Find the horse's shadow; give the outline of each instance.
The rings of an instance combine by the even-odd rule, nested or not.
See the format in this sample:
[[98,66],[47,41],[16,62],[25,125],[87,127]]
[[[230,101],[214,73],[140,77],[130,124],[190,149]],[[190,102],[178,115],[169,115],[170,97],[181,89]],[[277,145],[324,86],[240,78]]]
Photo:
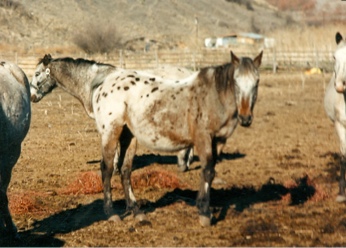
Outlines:
[[[213,225],[224,219],[230,206],[234,206],[235,211],[241,212],[253,205],[257,203],[261,203],[281,200],[284,195],[291,194],[291,200],[290,205],[297,205],[304,204],[308,199],[314,195],[316,191],[314,187],[308,184],[308,176],[299,179],[297,187],[287,188],[281,184],[276,184],[274,179],[270,178],[261,188],[257,190],[253,186],[243,187],[238,187],[234,186],[227,189],[211,189],[211,199],[210,206],[215,215],[217,212],[218,217],[213,219]],[[173,191],[166,194],[156,202],[152,203],[150,202],[146,202],[141,207],[148,212],[155,211],[155,209],[169,205],[179,201],[183,201],[189,205],[196,205],[196,199],[198,191],[184,190],[178,188]]]
[[[253,186],[243,187],[234,187],[223,189],[212,189],[210,206],[214,214],[213,225],[226,218],[228,209],[233,205],[235,211],[241,212],[253,205],[259,203],[281,200],[284,195],[291,194],[291,205],[304,204],[315,192],[315,188],[307,184],[307,178],[302,178],[296,187],[292,188],[287,188],[281,184],[277,184],[273,178],[256,190]],[[106,216],[103,212],[103,201],[100,199],[85,205],[80,205],[75,208],[62,211],[39,221],[35,222],[32,229],[20,233],[22,240],[25,240],[25,246],[61,246],[65,243],[58,239],[54,238],[54,234],[59,234],[67,233],[81,229],[103,220],[107,220]],[[144,200],[140,200],[141,209],[148,213],[153,212],[157,209],[179,202],[184,202],[192,207],[196,205],[196,197],[198,192],[193,190],[176,188],[172,191],[168,192],[155,202]],[[127,215],[124,200],[118,200],[113,202],[113,206],[119,215],[123,217]],[[7,246],[21,246],[20,243],[3,243]]]
[[27,232],[20,232],[17,238],[12,237],[2,233],[0,233],[0,247],[62,247],[65,243],[65,242],[50,235],[44,234],[36,234],[30,231],[25,231]]
[[[147,154],[142,154],[144,155],[135,156],[133,163],[133,170],[139,169],[150,165],[154,163],[157,163],[162,165],[171,164],[177,164],[177,156],[175,155],[169,155]],[[221,153],[219,157],[218,158],[218,162],[224,160],[233,160],[243,158],[247,155],[237,152],[234,153]],[[199,160],[198,156],[194,156],[193,159],[193,163],[195,162],[199,162]],[[200,168],[200,166],[195,166],[195,167],[188,169],[191,170],[196,170]]]

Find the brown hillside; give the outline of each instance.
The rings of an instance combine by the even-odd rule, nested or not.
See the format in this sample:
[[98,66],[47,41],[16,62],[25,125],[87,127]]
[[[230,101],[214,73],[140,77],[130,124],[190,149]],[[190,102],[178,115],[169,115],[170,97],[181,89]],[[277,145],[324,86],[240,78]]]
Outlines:
[[[0,38],[3,49],[27,50],[51,47],[73,47],[76,34],[82,32],[86,33],[91,32],[90,28],[100,27],[111,24],[122,44],[133,45],[134,41],[145,42],[146,39],[153,40],[168,48],[182,47],[195,45],[198,35],[198,45],[203,45],[203,39],[206,37],[222,35],[237,32],[255,32],[264,33],[286,25],[290,18],[278,12],[262,0],[252,1],[224,0],[191,0],[187,1],[179,0],[160,1],[156,0],[129,0],[115,1],[109,0],[99,1],[85,0],[81,1],[75,0],[57,0],[53,1],[37,0],[24,1],[2,0],[0,4]],[[196,17],[199,21],[196,25]]]

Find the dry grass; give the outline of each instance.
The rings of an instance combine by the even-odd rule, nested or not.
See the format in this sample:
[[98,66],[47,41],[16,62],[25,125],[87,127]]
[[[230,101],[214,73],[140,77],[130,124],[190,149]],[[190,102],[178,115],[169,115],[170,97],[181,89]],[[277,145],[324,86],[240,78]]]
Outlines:
[[314,26],[299,25],[286,28],[287,29],[279,29],[267,34],[268,38],[269,37],[275,38],[276,42],[276,46],[277,50],[301,51],[310,50],[333,50],[335,47],[335,35],[339,30],[342,34],[346,34],[346,23],[332,23],[326,25],[314,27]]
[[19,215],[29,213],[44,213],[48,211],[48,210],[42,203],[41,198],[47,197],[47,194],[40,192],[28,191],[24,191],[26,192],[12,192],[8,193],[9,203],[9,208],[12,214],[17,215]]

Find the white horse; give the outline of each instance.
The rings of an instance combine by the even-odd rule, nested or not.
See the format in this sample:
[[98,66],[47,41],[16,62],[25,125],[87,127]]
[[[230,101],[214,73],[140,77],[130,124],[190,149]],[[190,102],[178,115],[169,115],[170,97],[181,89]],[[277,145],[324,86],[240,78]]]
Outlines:
[[338,46],[334,54],[335,62],[333,75],[327,87],[325,94],[324,100],[324,104],[325,110],[328,116],[334,123],[336,131],[340,141],[340,150],[341,154],[340,169],[339,194],[336,198],[337,202],[342,202],[346,201],[345,188],[346,185],[345,180],[346,158],[346,42],[338,31],[335,38]]
[[21,149],[21,144],[25,137],[29,129],[31,117],[30,94],[30,89],[28,80],[24,72],[15,64],[8,62],[0,62],[0,231],[16,236],[17,230],[12,220],[8,206],[7,189],[10,182],[12,169],[16,163],[20,155]]

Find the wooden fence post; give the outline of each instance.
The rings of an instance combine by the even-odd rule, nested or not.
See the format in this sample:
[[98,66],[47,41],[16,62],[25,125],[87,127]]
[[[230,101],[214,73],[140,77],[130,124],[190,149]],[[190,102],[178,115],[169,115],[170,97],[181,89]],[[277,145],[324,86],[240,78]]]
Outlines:
[[124,63],[123,60],[123,50],[119,50],[119,66],[120,68],[124,68],[123,63]]
[[277,71],[276,58],[276,50],[275,45],[272,50],[273,56],[273,72],[275,75]]
[[156,46],[155,52],[155,56],[156,68],[160,67],[159,66],[159,60],[158,53],[158,49]]

